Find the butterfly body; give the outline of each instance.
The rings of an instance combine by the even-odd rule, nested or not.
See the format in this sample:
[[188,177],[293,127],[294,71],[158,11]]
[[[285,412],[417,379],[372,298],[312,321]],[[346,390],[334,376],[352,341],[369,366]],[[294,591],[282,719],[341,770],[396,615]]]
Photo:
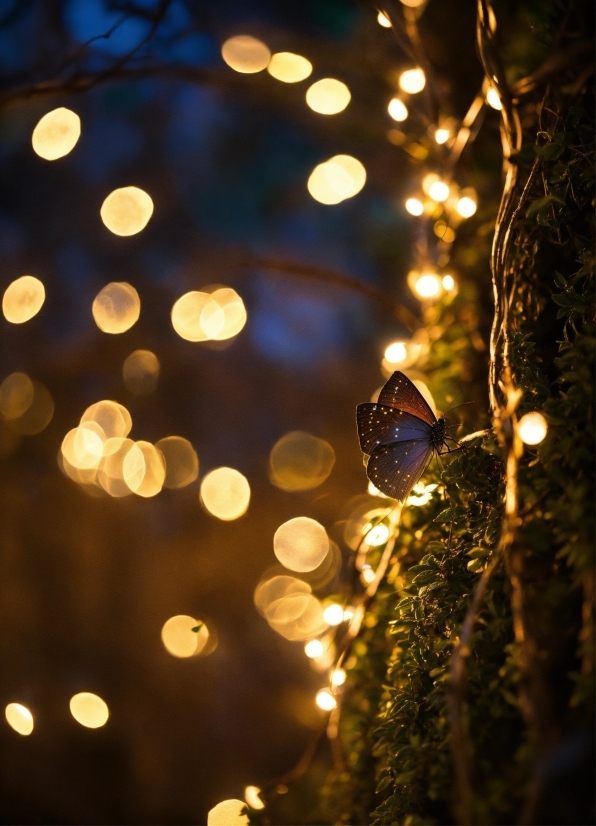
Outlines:
[[367,476],[377,489],[389,496],[403,502],[420,478],[430,459],[435,453],[440,454],[446,446],[446,424],[444,418],[438,419],[414,384],[403,373],[396,371],[390,378],[380,392],[378,402],[359,405],[357,409],[357,424],[360,443],[363,452],[368,455]]

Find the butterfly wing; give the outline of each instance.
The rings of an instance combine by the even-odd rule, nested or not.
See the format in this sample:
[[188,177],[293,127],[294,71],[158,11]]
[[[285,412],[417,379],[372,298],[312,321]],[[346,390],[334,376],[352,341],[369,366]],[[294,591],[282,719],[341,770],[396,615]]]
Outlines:
[[430,431],[430,426],[420,418],[409,413],[383,404],[371,403],[364,403],[357,406],[357,426],[361,449],[365,454],[371,454],[376,447],[401,441],[423,439],[427,439]]
[[434,424],[437,420],[435,415],[422,395],[416,387],[403,373],[395,371],[381,390],[378,401],[379,403],[414,415],[430,425]]
[[434,450],[429,438],[379,445],[371,454],[367,467],[367,476],[376,488],[386,495],[403,503],[413,487],[419,480]]

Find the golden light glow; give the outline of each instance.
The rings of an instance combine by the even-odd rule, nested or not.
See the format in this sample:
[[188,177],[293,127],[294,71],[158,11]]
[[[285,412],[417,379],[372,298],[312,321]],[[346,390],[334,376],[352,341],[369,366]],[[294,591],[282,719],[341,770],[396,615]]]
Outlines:
[[161,491],[165,478],[165,464],[162,454],[150,443],[146,441],[137,441],[124,457],[122,465],[123,479],[131,490],[138,495],[145,498],[153,497]]
[[351,607],[347,607],[344,611],[344,620],[348,621],[352,619],[353,618],[355,613],[355,609]]
[[123,364],[123,380],[128,390],[135,395],[140,396],[147,395],[155,390],[159,375],[160,367],[159,362],[154,353],[148,350],[135,350],[126,359]]
[[399,364],[407,359],[408,354],[406,344],[398,341],[399,342],[394,342],[387,347],[384,354],[384,358],[389,362],[393,364]]
[[439,128],[435,131],[434,135],[436,143],[440,144],[440,145],[444,144],[449,140],[450,136],[450,131],[445,128]]
[[422,215],[424,211],[424,207],[422,202],[417,198],[408,198],[405,203],[406,210],[413,216],[418,216]]
[[200,499],[206,510],[214,516],[223,521],[230,521],[241,517],[248,509],[250,498],[250,486],[245,476],[237,470],[227,467],[221,467],[210,472],[203,478],[200,488]]
[[385,28],[391,28],[391,22],[387,15],[380,11],[377,16],[377,21],[379,25]]
[[348,105],[351,99],[351,94],[349,88],[342,82],[333,78],[323,78],[310,86],[306,93],[306,101],[308,106],[314,111],[320,114],[329,115],[337,114],[345,109]]
[[443,181],[438,180],[429,185],[428,195],[435,201],[441,203],[445,201],[449,198],[450,190],[449,185]]
[[421,68],[413,68],[402,73],[399,78],[399,87],[405,92],[409,94],[415,94],[421,92],[424,88],[426,83],[425,74]]
[[50,161],[63,157],[71,152],[78,141],[81,133],[81,124],[79,116],[74,112],[64,107],[60,107],[49,112],[39,120],[32,133],[32,144],[34,152],[39,156]]
[[277,80],[288,83],[295,83],[303,80],[310,76],[313,68],[311,62],[300,55],[288,52],[282,52],[273,54],[267,68],[268,73]]
[[365,527],[366,540],[367,544],[373,547],[386,543],[389,537],[390,532],[388,526],[381,523],[369,528],[367,531]]
[[444,289],[448,292],[452,291],[455,287],[455,279],[450,275],[448,274],[442,277],[442,285]]
[[154,207],[151,197],[143,190],[135,186],[127,186],[113,191],[105,198],[100,210],[100,216],[107,229],[119,236],[130,236],[138,233],[146,227],[153,213]]
[[441,282],[438,276],[433,273],[426,273],[419,276],[415,282],[414,291],[420,298],[427,299],[437,297],[441,291]]
[[208,812],[207,817],[207,826],[248,826],[249,821],[248,816],[241,813],[245,806],[245,802],[235,799],[228,799],[219,803]]
[[366,179],[366,172],[364,166],[356,159],[348,155],[338,155],[321,164],[317,165],[309,177],[307,187],[313,198],[321,203],[328,204],[336,204],[357,194],[364,186]]
[[331,684],[334,686],[340,686],[344,684],[346,680],[347,675],[345,669],[339,668],[333,671],[331,675]]
[[296,517],[282,524],[275,533],[273,542],[275,556],[288,569],[299,572],[305,572],[314,570],[319,566],[329,551],[330,546],[328,537],[324,527],[316,521],[307,517]]
[[455,239],[456,235],[454,230],[450,227],[444,221],[440,220],[440,221],[435,222],[433,229],[435,234],[439,239],[448,244],[452,243]]
[[117,402],[109,400],[102,400],[88,407],[83,414],[80,420],[81,424],[92,421],[96,422],[101,428],[107,439],[119,437],[122,438],[126,437],[132,428],[132,419],[128,410],[122,405]]
[[109,717],[109,710],[107,705],[103,699],[93,693],[87,692],[82,692],[73,696],[70,701],[70,711],[75,720],[85,727],[95,729],[105,725]]
[[171,488],[181,488],[190,484],[198,477],[199,465],[198,456],[191,443],[187,440],[178,436],[170,436],[158,441],[155,446],[157,450],[161,452],[165,463],[165,474],[164,487]]
[[271,58],[270,50],[263,42],[249,35],[239,35],[230,38],[223,43],[221,51],[222,56],[227,65],[237,72],[250,74],[259,72],[266,68]]
[[7,423],[11,430],[21,435],[35,435],[43,431],[52,419],[54,412],[54,403],[51,395],[49,391],[41,382],[33,381],[33,398],[31,403],[21,415],[17,418],[7,420]]
[[489,106],[495,110],[499,111],[503,109],[501,98],[498,92],[494,86],[490,86],[486,93],[486,100]]
[[323,655],[324,651],[324,647],[322,642],[318,639],[312,639],[305,643],[304,650],[307,657],[311,659],[315,659]]
[[375,578],[375,574],[370,566],[365,566],[361,573],[361,579],[363,583],[367,585],[372,583]]
[[126,455],[135,444],[131,439],[119,437],[109,438],[104,444],[103,455],[97,470],[97,482],[109,495],[115,498],[119,498],[131,495],[132,491],[124,480],[123,463]]
[[5,419],[10,420],[17,419],[23,415],[30,407],[33,401],[34,395],[34,384],[27,374],[20,372],[11,373],[0,385],[0,412]]
[[328,689],[321,689],[317,694],[315,699],[317,706],[321,709],[325,711],[330,711],[336,707],[337,703],[335,699],[331,693]]
[[475,214],[477,210],[477,205],[475,201],[470,197],[465,196],[458,199],[456,203],[456,210],[458,214],[465,218],[468,218]]
[[403,5],[410,8],[417,8],[424,4],[427,0],[400,0]]
[[398,122],[402,122],[406,120],[408,116],[408,110],[404,103],[399,98],[395,97],[390,100],[388,107],[388,111],[393,120]]
[[72,467],[82,470],[87,470],[98,467],[103,455],[103,450],[106,439],[101,427],[95,422],[91,421],[69,431],[64,438],[61,447],[62,455]]
[[173,306],[171,313],[171,319],[173,327],[180,337],[191,342],[205,341],[216,337],[223,332],[226,319],[224,311],[209,293],[198,291],[190,291],[177,300]]
[[2,301],[2,311],[7,321],[14,324],[19,324],[27,322],[39,312],[45,300],[45,289],[43,283],[38,279],[29,275],[24,275],[12,282],[5,290]]
[[278,575],[262,582],[257,585],[254,595],[254,601],[257,608],[261,614],[266,615],[268,608],[277,601],[293,594],[311,594],[312,590],[311,586],[303,580],[287,575]]
[[327,606],[323,612],[323,616],[326,623],[331,626],[337,626],[343,622],[343,606],[334,603]]
[[335,453],[330,444],[324,440],[302,431],[292,431],[278,440],[272,449],[269,457],[270,467],[270,481],[276,486],[287,491],[300,491],[314,489],[324,482],[330,474],[335,462]]
[[432,484],[426,485],[422,482],[418,482],[414,487],[410,495],[406,500],[406,504],[419,507],[427,504],[431,500],[433,491],[437,490],[438,484]]
[[252,809],[259,810],[263,809],[265,805],[259,796],[261,791],[259,787],[253,786],[246,786],[244,792],[246,802]]
[[92,310],[93,317],[97,325],[103,332],[111,334],[120,334],[131,328],[136,322],[140,315],[140,298],[135,288],[127,282],[111,282],[102,289],[93,301]]
[[264,614],[270,626],[278,633],[291,641],[302,641],[310,639],[322,633],[327,626],[323,618],[322,606],[318,599],[311,594],[307,594],[294,592],[269,604]]
[[28,736],[32,733],[34,726],[34,722],[33,717],[29,709],[25,706],[19,703],[9,703],[5,709],[5,716],[8,723],[16,732],[24,736]]
[[539,444],[543,441],[547,433],[548,427],[545,417],[539,412],[530,412],[521,417],[518,424],[518,432],[520,437],[525,444],[532,446]]
[[236,336],[245,326],[247,319],[247,315],[244,303],[236,291],[231,288],[221,287],[209,294],[223,312],[223,323],[220,329],[216,329],[219,324],[219,317],[207,319],[208,313],[204,307],[202,312],[206,318],[200,322],[204,333],[214,340],[225,340]]
[[187,615],[176,615],[167,620],[164,624],[161,631],[161,638],[164,646],[171,655],[180,658],[186,658],[196,656],[202,652],[206,645],[209,638],[209,632],[205,623]]

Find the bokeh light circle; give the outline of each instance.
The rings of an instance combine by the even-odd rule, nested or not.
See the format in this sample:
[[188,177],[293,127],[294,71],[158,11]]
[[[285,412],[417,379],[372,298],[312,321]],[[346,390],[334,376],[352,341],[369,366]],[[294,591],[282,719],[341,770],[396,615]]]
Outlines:
[[89,692],[80,692],[72,697],[70,701],[70,711],[75,720],[85,727],[94,729],[99,728],[105,725],[109,717],[109,710],[107,705],[104,700],[97,695]]
[[32,145],[36,154],[46,160],[52,161],[60,158],[70,153],[78,141],[81,133],[81,124],[79,116],[71,110],[64,107],[59,107],[47,113],[39,120],[32,133]]
[[45,300],[45,289],[43,283],[32,275],[24,275],[13,281],[5,290],[2,301],[2,311],[7,321],[14,324],[19,324],[27,322],[39,312]]
[[146,227],[153,213],[154,207],[151,197],[143,190],[135,186],[127,186],[113,191],[105,198],[100,210],[100,216],[105,226],[113,233],[119,236],[130,236],[138,233]]
[[245,476],[237,470],[229,467],[220,467],[210,472],[203,478],[200,488],[200,498],[203,505],[208,512],[222,521],[232,521],[242,516],[248,509],[250,498],[250,486]]
[[275,533],[273,542],[275,555],[282,565],[291,570],[298,572],[307,572],[316,569],[322,562],[329,551],[330,545],[329,539],[324,527],[315,520],[308,517],[296,517],[282,524]]

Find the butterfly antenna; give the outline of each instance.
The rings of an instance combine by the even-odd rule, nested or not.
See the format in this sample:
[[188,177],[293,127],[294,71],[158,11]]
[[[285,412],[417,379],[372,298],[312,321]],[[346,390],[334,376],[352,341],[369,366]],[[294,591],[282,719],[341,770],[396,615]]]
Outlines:
[[457,405],[451,407],[444,412],[444,417],[448,413],[463,406],[466,406],[474,403],[474,401],[466,401],[468,402],[461,403]]

